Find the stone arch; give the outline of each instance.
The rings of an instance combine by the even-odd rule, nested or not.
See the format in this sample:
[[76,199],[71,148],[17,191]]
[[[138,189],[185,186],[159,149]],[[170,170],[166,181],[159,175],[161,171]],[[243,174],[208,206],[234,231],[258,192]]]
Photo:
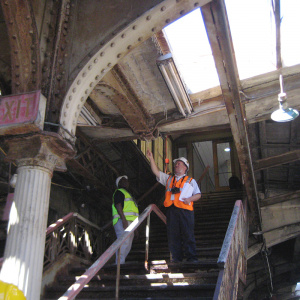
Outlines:
[[95,53],[81,70],[70,86],[66,94],[61,108],[60,121],[61,128],[60,133],[63,137],[74,143],[75,139],[76,125],[82,107],[94,87],[113,66],[122,58],[141,43],[149,38],[168,24],[197,8],[202,6],[210,2],[210,0],[188,0],[184,1],[176,0],[165,0],[153,8],[142,15],[117,34],[109,41],[104,45]]

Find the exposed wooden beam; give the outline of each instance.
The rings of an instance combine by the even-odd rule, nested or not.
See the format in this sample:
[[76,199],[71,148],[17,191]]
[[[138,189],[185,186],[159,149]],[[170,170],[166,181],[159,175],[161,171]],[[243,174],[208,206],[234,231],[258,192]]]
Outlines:
[[[290,142],[291,148],[288,150],[296,149],[293,147],[297,145],[297,123],[295,122],[291,122],[290,127]],[[289,168],[288,173],[288,180],[289,186],[292,186],[293,184],[294,179],[296,174],[295,169],[296,168]]]
[[261,144],[260,148],[267,148],[265,149],[270,148],[270,149],[275,148],[277,149],[282,148],[287,148],[291,149],[296,148],[294,149],[300,148],[300,145],[294,144],[290,145],[292,144]]
[[124,140],[130,140],[137,139],[140,137],[136,134],[134,134],[130,128],[115,128],[108,126],[101,126],[103,125],[97,126],[89,126],[84,125],[86,126],[78,126],[83,133],[91,139],[94,145],[96,144],[111,141],[109,142]]
[[300,199],[300,190],[297,191],[289,193],[286,193],[272,197],[270,197],[260,201],[260,207],[263,207],[279,203],[287,201],[294,199]]
[[244,108],[241,101],[240,94],[240,83],[235,59],[233,46],[226,11],[224,0],[218,0],[206,5],[201,8],[203,17],[214,57],[216,66],[219,76],[220,84],[230,122],[230,124],[236,147],[242,172],[250,209],[254,217],[253,222],[256,226],[260,221],[260,213],[258,209],[258,199],[255,179],[249,145]]
[[[266,123],[267,122],[263,121],[259,123],[259,144],[260,146],[263,144],[267,144],[266,127]],[[267,187],[266,186],[266,185],[268,181],[268,170],[262,170],[261,175],[262,173],[262,177],[263,191],[265,193]],[[261,147],[260,150],[262,159],[266,158],[268,156],[267,153],[268,152],[266,148],[265,147]]]
[[184,144],[188,142],[201,142],[210,140],[223,139],[228,139],[228,138],[232,140],[232,136],[230,127],[228,126],[226,127],[222,127],[222,128],[218,130],[211,128],[206,131],[202,130],[198,132],[192,133],[194,132],[188,133],[187,133],[174,139],[174,142],[180,144]]
[[258,160],[253,164],[255,172],[256,171],[257,171],[277,166],[295,161],[299,160],[300,158],[300,150],[293,150],[295,151],[290,151],[286,153]]

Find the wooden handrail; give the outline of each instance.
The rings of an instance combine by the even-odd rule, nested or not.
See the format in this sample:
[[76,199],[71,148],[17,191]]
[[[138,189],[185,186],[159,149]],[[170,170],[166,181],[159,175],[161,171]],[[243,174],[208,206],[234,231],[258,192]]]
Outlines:
[[161,212],[155,204],[150,204],[144,211],[141,215],[137,218],[127,227],[122,236],[115,241],[94,263],[84,274],[80,276],[76,282],[70,287],[64,295],[59,298],[59,300],[70,300],[75,298],[84,287],[99,271],[106,263],[118,250],[122,245],[134,232],[149,215],[153,210],[157,214],[160,219],[166,224],[166,219],[165,215]]
[[198,181],[197,180],[198,185],[199,185],[207,173],[210,167],[209,165],[207,166],[206,167],[203,172]]
[[224,266],[227,260],[229,254],[230,248],[232,245],[233,237],[235,233],[236,228],[238,225],[238,221],[239,213],[243,214],[242,215],[243,221],[246,222],[245,217],[245,215],[243,209],[242,201],[238,200],[235,204],[231,219],[226,234],[220,254],[218,260],[218,265],[220,266]]
[[228,228],[224,240],[218,260],[218,265],[220,270],[213,300],[226,300],[235,299],[238,286],[238,281],[241,280],[246,284],[246,267],[247,257],[246,259],[248,230],[246,216],[244,210],[243,205],[241,200],[237,200],[235,204]]

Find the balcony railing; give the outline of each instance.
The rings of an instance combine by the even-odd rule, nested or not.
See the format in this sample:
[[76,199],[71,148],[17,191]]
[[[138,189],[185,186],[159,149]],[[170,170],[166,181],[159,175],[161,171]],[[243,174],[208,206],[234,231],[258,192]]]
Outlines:
[[[44,271],[54,264],[57,259],[67,253],[69,253],[84,259],[91,261],[96,260],[108,246],[111,241],[106,241],[108,232],[107,227],[101,228],[76,213],[71,212],[67,215],[48,227],[46,234],[44,262]],[[108,225],[113,225],[109,223]]]

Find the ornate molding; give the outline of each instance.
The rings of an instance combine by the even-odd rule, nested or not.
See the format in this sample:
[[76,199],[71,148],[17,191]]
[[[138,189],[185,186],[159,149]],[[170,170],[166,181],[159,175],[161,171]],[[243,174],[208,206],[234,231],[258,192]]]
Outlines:
[[75,151],[74,146],[67,142],[58,134],[50,132],[43,132],[24,136],[13,137],[6,140],[9,148],[8,154],[6,158],[7,161],[15,161],[19,167],[29,166],[33,166],[47,168],[52,172],[53,170],[60,171],[65,171],[67,170],[65,162],[75,156]]

